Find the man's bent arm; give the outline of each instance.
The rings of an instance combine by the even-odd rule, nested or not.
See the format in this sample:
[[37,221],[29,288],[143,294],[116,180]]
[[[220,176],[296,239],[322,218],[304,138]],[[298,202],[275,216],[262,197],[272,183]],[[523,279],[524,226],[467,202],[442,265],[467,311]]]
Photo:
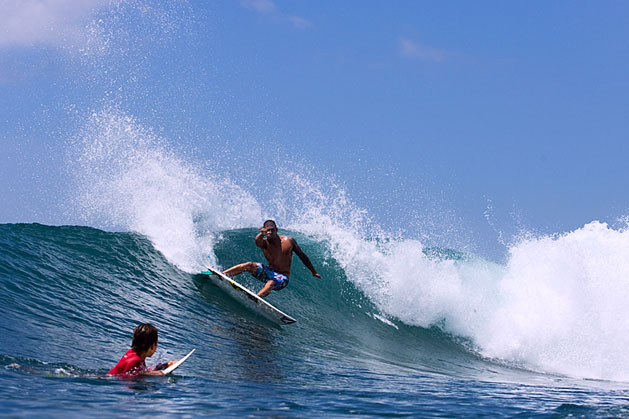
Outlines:
[[262,248],[266,247],[266,244],[265,235],[263,232],[259,232],[255,239],[255,243],[257,247]]
[[291,238],[293,246],[293,250],[295,253],[300,259],[305,266],[311,271],[312,275],[319,278],[321,277],[316,270],[308,257],[301,249],[297,243],[295,239]]

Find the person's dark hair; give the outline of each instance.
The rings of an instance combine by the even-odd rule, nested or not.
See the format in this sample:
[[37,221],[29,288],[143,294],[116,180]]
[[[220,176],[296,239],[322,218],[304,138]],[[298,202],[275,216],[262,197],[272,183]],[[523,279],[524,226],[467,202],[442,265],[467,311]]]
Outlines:
[[271,223],[273,224],[274,228],[278,229],[277,228],[277,225],[275,221],[271,219],[266,220],[263,224],[263,227],[266,227],[266,224],[270,222]]
[[145,352],[158,341],[158,330],[152,324],[144,323],[139,325],[135,328],[132,343],[132,349],[138,354]]

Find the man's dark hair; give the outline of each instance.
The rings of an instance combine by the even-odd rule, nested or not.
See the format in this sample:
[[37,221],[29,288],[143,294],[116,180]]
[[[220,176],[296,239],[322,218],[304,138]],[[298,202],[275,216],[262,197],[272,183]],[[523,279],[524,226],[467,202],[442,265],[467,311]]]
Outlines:
[[132,343],[132,349],[138,354],[145,352],[158,341],[158,330],[152,324],[144,323],[139,325],[135,328]]
[[263,224],[263,227],[266,227],[266,224],[270,222],[271,223],[273,223],[274,228],[278,229],[277,228],[277,225],[275,221],[271,219],[266,220]]

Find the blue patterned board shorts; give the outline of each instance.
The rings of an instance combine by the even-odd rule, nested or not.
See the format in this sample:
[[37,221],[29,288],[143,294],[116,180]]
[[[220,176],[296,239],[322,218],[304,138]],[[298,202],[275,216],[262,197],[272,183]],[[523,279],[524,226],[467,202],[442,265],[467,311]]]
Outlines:
[[274,285],[273,290],[280,290],[284,288],[288,283],[289,278],[285,275],[274,271],[267,266],[260,263],[256,263],[257,269],[253,275],[257,279],[265,283],[270,280],[274,281]]

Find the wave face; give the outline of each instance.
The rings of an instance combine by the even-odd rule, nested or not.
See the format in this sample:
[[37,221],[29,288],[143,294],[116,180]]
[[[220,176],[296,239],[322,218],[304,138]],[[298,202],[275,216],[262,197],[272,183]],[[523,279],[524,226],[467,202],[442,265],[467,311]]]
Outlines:
[[[112,233],[86,227],[54,227],[35,224],[0,225],[2,231],[0,274],[2,278],[2,334],[11,338],[2,340],[1,352],[39,359],[44,347],[46,360],[57,362],[68,361],[68,342],[89,357],[72,359],[75,367],[90,369],[95,365],[109,366],[128,343],[130,332],[138,322],[149,319],[163,331],[163,346],[208,345],[195,329],[242,322],[273,328],[272,324],[233,301],[203,276],[182,271],[168,261],[145,237],[132,233]],[[439,372],[453,372],[456,359],[478,362],[477,358],[438,329],[413,328],[387,317],[346,278],[340,265],[330,260],[325,262],[325,247],[296,232],[302,247],[321,268],[322,280],[311,277],[308,270],[296,261],[290,285],[285,292],[276,292],[268,299],[299,319],[298,330],[305,334],[290,352],[304,351],[340,355],[348,359],[373,356],[375,360],[384,357],[397,364]],[[216,239],[216,257],[220,264],[226,266],[243,261],[260,259],[251,241],[256,229],[239,229],[222,232]],[[253,290],[262,287],[254,278],[243,275],[240,280]],[[409,340],[422,344],[425,363],[416,363],[418,353]],[[445,349],[451,354],[447,362],[437,361]],[[190,316],[199,318],[191,323]]]

